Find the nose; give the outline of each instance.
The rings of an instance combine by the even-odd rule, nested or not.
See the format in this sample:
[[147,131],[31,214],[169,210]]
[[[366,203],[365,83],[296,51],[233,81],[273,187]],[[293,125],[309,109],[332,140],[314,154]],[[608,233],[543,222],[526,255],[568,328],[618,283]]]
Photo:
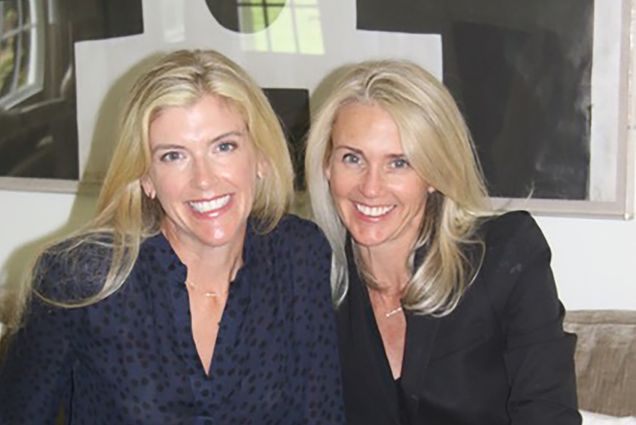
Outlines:
[[384,184],[384,177],[382,171],[377,167],[370,167],[365,170],[360,183],[360,190],[363,195],[370,198],[378,196],[382,193],[383,188]]
[[192,167],[192,182],[194,186],[200,189],[208,189],[216,178],[213,165],[209,164],[207,161],[200,159],[194,159]]

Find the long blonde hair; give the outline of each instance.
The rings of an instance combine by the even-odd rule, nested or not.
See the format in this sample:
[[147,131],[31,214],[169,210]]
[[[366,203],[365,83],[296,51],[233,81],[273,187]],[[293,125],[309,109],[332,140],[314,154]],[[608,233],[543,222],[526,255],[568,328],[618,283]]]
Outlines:
[[[405,155],[421,178],[437,190],[428,197],[425,214],[417,243],[413,250],[425,246],[426,254],[422,264],[413,264],[413,255],[404,261],[412,268],[412,276],[405,289],[402,301],[404,308],[419,314],[444,315],[453,310],[478,270],[480,262],[466,256],[466,245],[481,244],[476,231],[479,218],[491,214],[484,182],[467,126],[450,93],[435,77],[411,62],[398,60],[363,62],[346,67],[314,117],[307,142],[305,163],[306,177],[314,218],[324,231],[333,249],[332,285],[334,302],[340,304],[348,292],[347,258],[345,253],[346,231],[334,205],[325,171],[332,150],[331,133],[334,121],[343,106],[357,102],[376,105],[388,112],[397,125]],[[369,276],[369,268],[360,263],[362,277]]]
[[32,276],[7,305],[11,308],[3,319],[11,332],[19,325],[31,292],[46,299],[50,303],[66,307],[77,307],[89,305],[107,297],[123,285],[138,257],[140,246],[144,239],[158,232],[164,213],[158,201],[149,199],[142,191],[140,180],[150,169],[148,133],[152,120],[161,110],[170,107],[191,105],[205,95],[219,96],[231,104],[243,116],[250,139],[259,155],[268,162],[268,170],[257,183],[256,194],[251,213],[261,232],[270,231],[278,222],[290,204],[293,193],[293,171],[287,144],[278,119],[261,89],[243,69],[226,57],[216,51],[180,50],[166,55],[136,81],[130,93],[124,113],[117,144],[98,198],[95,217],[79,231],[49,247],[44,253],[63,259],[65,267],[82,267],[88,253],[99,250],[106,267],[97,267],[93,280],[100,282],[99,290],[79,300],[53,300],[46,294],[39,294],[32,286],[46,270],[36,265]]

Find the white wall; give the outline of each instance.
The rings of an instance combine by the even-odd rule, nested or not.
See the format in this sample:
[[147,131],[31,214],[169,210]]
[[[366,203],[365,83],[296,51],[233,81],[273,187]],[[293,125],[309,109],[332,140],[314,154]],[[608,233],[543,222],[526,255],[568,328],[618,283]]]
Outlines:
[[[553,249],[553,267],[561,299],[568,309],[636,309],[636,221],[596,219],[536,217]],[[0,245],[1,278],[3,283],[16,280],[29,262],[39,243],[57,234],[74,228],[89,218],[93,211],[94,197],[89,195],[78,196],[66,194],[0,191],[0,220],[3,224]]]
[[539,217],[538,221],[551,246],[553,254],[552,264],[560,296],[567,309],[627,309],[636,310],[636,221],[543,217]]
[[76,228],[82,223],[89,219],[93,212],[94,196],[86,196],[64,193],[48,193],[24,192],[0,190],[0,222],[2,226],[0,241],[0,286],[9,283],[15,283],[21,280],[22,274],[34,258],[39,246],[43,243]]

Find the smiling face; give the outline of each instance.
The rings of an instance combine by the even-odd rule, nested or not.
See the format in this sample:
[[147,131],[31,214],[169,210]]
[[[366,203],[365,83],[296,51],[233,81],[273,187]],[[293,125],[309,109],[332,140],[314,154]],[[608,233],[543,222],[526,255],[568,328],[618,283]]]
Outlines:
[[172,244],[192,250],[210,247],[230,246],[241,249],[243,243],[247,221],[254,200],[257,175],[263,172],[263,163],[257,159],[257,154],[250,140],[243,117],[225,101],[216,96],[206,95],[191,106],[166,108],[151,122],[149,130],[149,142],[151,153],[151,164],[149,172],[142,180],[143,189],[147,194],[156,195],[165,213],[162,224],[162,229]]
[[369,248],[378,247],[391,249],[410,250],[416,241],[424,215],[428,186],[410,165],[404,154],[397,126],[389,114],[376,104],[354,103],[341,108],[336,117],[331,134],[332,151],[325,172],[330,185],[330,190],[337,210],[343,223],[358,244]]

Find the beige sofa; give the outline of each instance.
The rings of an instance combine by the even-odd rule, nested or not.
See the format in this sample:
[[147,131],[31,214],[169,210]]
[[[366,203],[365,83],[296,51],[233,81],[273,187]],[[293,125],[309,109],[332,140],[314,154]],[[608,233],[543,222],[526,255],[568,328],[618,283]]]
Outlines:
[[575,359],[576,366],[579,409],[615,416],[636,416],[636,311],[606,310],[582,310],[567,312],[564,326],[567,331],[576,333],[578,337]]

